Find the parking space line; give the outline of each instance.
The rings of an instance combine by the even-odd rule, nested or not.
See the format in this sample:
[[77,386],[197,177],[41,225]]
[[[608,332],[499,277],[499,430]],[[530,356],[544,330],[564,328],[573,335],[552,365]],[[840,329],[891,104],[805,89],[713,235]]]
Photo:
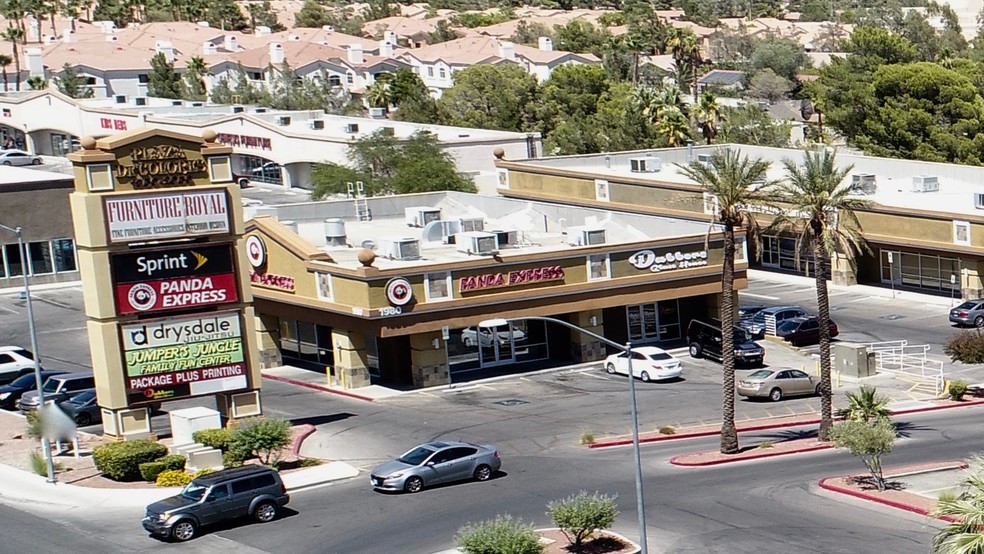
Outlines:
[[11,313],[16,315],[20,315],[20,312],[17,311],[12,309],[1,306],[0,305],[0,310],[3,310]]

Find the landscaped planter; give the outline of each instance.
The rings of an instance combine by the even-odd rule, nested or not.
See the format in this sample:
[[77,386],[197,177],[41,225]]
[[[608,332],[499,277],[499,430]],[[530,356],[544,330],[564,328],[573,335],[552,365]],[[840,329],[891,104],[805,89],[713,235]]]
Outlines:
[[545,546],[544,554],[637,554],[641,551],[641,547],[618,533],[605,530],[595,532],[592,538],[585,540],[577,550],[570,542],[567,536],[558,528],[545,528],[536,530]]

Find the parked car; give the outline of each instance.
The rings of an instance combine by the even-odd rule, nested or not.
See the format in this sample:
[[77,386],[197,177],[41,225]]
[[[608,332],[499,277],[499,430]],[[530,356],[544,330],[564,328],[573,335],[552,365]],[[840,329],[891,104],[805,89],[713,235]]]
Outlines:
[[756,371],[738,381],[737,390],[739,395],[751,398],[768,398],[773,401],[778,401],[787,396],[795,396],[819,394],[819,378],[815,378],[800,370],[783,368],[765,369]]
[[950,310],[949,315],[949,321],[960,326],[967,326],[984,327],[984,299],[976,299],[974,300],[969,300]]
[[[694,358],[708,357],[721,362],[722,356],[722,332],[719,324],[701,321],[694,319],[688,324],[687,337],[690,356]],[[733,342],[736,360],[737,364],[747,366],[757,366],[764,364],[765,349],[753,341],[750,334],[740,327],[736,326],[733,329]]]
[[[795,346],[810,344],[814,344],[819,342],[819,319],[815,316],[809,316],[807,317],[800,317],[787,320],[778,325],[776,335]],[[828,328],[830,337],[833,338],[839,334],[839,329],[834,321],[830,319]]]
[[39,156],[33,155],[22,150],[14,149],[8,149],[4,150],[0,150],[0,164],[10,166],[41,165],[44,160]]
[[[32,369],[30,373],[23,375],[7,385],[0,386],[0,408],[10,410],[16,409],[17,402],[25,392],[36,390],[36,383],[35,376]],[[64,374],[69,372],[62,370],[44,370],[41,372],[42,384],[50,377],[56,375]]]
[[456,441],[435,441],[420,445],[410,450],[395,460],[382,464],[372,471],[370,479],[374,489],[415,493],[427,486],[443,483],[471,479],[486,481],[501,468],[501,460],[495,447],[491,445],[481,445]]
[[96,396],[96,390],[93,388],[83,390],[72,394],[68,399],[58,403],[58,407],[75,421],[77,426],[82,427],[101,422],[101,410],[97,403]]
[[[71,393],[95,387],[93,372],[84,372],[68,373],[49,377],[44,383],[42,389],[44,393],[46,402],[58,403],[67,399]],[[39,407],[38,391],[28,391],[23,394],[17,403],[17,408],[23,412],[34,411]]]
[[34,371],[34,357],[33,353],[26,349],[16,346],[0,346],[0,385],[7,384],[21,376]]
[[738,316],[740,321],[748,320],[754,316],[758,312],[766,308],[766,306],[760,305],[748,305],[739,307],[738,312]]
[[289,503],[289,495],[278,472],[266,466],[249,464],[236,468],[222,470],[197,477],[177,495],[148,505],[142,523],[144,529],[154,535],[162,536],[181,542],[194,538],[202,527],[221,521],[249,516],[261,523],[270,522],[277,518],[281,508]]
[[777,306],[762,309],[757,312],[749,319],[740,322],[737,324],[743,328],[751,334],[753,339],[761,339],[765,336],[768,319],[771,316],[775,318],[776,327],[783,321],[797,317],[804,317],[809,315],[804,308],[797,306]]
[[[646,382],[653,380],[663,380],[677,378],[682,375],[683,369],[681,361],[660,348],[656,347],[640,347],[632,349],[632,375]],[[626,351],[606,357],[605,368],[609,374],[620,373],[628,376],[628,357]]]
[[479,327],[480,328],[469,327],[462,330],[461,335],[461,340],[464,345],[469,348],[475,347],[480,343],[482,347],[491,347],[496,340],[501,345],[508,345],[511,336],[514,343],[518,343],[526,340],[526,334],[521,330],[514,328],[510,331],[509,326],[502,326],[497,328]]

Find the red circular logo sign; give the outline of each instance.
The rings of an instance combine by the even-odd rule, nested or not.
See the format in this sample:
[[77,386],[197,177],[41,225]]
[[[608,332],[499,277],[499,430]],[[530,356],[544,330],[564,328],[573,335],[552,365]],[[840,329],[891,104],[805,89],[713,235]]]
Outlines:
[[251,266],[258,269],[264,266],[266,261],[266,249],[263,241],[258,235],[250,235],[246,240],[246,252],[248,260]]
[[405,306],[412,300],[413,296],[411,284],[406,278],[394,278],[387,283],[386,290],[387,299],[393,306]]

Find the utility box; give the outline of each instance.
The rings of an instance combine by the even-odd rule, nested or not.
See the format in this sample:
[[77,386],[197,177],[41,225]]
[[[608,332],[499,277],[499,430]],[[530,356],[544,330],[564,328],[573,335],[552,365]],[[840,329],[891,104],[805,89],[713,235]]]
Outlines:
[[840,371],[842,376],[857,377],[859,378],[872,376],[876,374],[875,352],[869,352],[867,346],[852,343],[838,342],[832,344],[835,364],[834,371]]
[[218,411],[203,407],[195,407],[171,411],[170,416],[173,444],[178,445],[194,443],[193,433],[200,430],[222,428],[221,416]]

